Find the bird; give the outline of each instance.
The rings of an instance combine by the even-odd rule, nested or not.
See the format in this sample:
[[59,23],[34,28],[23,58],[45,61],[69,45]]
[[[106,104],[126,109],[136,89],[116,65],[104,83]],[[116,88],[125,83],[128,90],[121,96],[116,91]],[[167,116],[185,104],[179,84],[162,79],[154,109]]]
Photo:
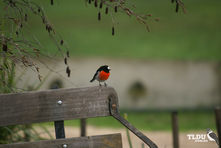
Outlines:
[[217,145],[219,145],[218,137],[217,136],[212,130],[208,128],[207,131],[207,136],[210,141],[216,141]]
[[102,65],[104,66],[100,66],[97,70],[93,77],[90,81],[90,82],[94,82],[92,81],[97,80],[99,82],[99,86],[101,86],[101,82],[104,82],[104,85],[107,86],[106,82],[105,81],[109,78],[110,74],[110,70],[111,70],[109,66],[107,65]]

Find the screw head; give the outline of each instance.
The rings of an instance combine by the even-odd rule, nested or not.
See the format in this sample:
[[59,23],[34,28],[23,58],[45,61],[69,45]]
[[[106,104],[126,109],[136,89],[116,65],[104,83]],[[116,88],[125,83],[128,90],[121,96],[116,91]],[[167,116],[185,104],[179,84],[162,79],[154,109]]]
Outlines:
[[63,144],[63,148],[67,148],[68,147],[67,144]]
[[63,103],[60,99],[57,103],[60,105]]

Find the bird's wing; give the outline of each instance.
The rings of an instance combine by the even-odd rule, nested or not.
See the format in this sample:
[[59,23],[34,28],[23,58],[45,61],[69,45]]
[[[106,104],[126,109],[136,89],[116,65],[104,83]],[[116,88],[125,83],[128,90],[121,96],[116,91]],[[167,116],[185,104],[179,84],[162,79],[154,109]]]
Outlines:
[[214,134],[213,132],[208,135],[215,140],[218,145],[219,145],[218,137],[217,137],[215,133]]

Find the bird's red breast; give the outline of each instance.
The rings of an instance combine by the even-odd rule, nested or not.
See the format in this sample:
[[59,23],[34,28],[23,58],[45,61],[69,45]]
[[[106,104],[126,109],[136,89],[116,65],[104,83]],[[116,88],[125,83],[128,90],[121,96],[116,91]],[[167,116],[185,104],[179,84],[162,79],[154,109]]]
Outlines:
[[103,81],[108,79],[108,78],[110,74],[110,73],[111,72],[107,73],[103,71],[101,71],[99,75],[99,79]]

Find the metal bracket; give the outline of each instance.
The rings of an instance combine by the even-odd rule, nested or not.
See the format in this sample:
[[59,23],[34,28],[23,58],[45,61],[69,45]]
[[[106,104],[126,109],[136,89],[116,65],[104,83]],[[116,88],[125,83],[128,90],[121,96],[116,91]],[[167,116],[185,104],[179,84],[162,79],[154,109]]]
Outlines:
[[158,146],[152,141],[141,132],[137,129],[135,127],[122,117],[120,115],[117,105],[114,101],[114,98],[113,100],[111,95],[109,98],[109,104],[110,114],[122,124],[132,132],[138,137],[151,148],[158,148]]

